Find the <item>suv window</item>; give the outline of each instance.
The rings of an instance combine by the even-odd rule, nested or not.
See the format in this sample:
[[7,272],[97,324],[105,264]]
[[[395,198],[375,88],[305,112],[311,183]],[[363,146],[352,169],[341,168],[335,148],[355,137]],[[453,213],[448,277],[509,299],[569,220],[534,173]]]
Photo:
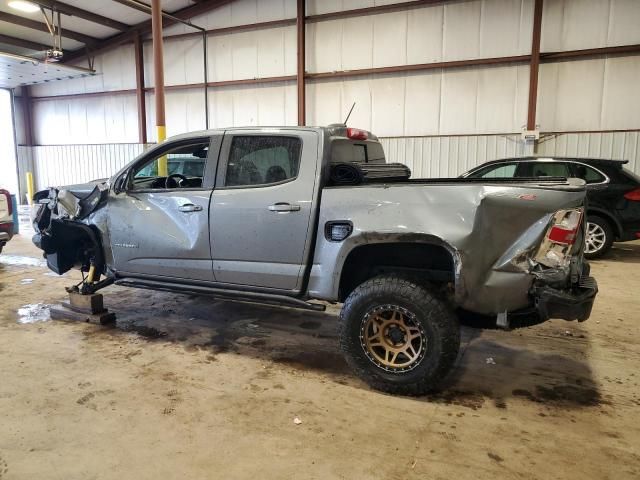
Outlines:
[[301,141],[298,137],[275,136],[235,136],[232,141],[225,177],[225,186],[244,186],[259,185],[263,186],[277,183],[292,179],[298,175],[301,147]]
[[593,168],[582,164],[573,164],[574,176],[585,180],[587,184],[600,183],[605,181],[606,179],[603,175]]
[[510,178],[514,177],[517,168],[517,164],[513,163],[504,164],[492,165],[481,170],[472,175],[473,177],[486,178]]
[[529,176],[536,177],[571,177],[568,164],[566,163],[552,161],[550,162],[531,162],[531,168]]

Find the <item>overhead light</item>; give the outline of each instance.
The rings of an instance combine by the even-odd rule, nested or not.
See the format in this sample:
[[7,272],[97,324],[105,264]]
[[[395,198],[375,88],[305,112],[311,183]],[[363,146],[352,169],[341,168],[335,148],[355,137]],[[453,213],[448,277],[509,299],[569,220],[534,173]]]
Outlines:
[[8,2],[8,6],[15,9],[23,12],[30,13],[38,12],[41,9],[38,5],[29,1],[21,0],[12,0]]

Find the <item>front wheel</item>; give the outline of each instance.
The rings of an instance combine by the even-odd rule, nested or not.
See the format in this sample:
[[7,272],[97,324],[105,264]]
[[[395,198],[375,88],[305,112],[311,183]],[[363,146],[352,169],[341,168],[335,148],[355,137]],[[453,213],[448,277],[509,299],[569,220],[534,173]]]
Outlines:
[[457,318],[448,306],[421,284],[397,275],[383,275],[369,280],[359,286],[348,296],[340,315],[339,330],[341,348],[349,365],[353,368],[356,374],[373,388],[390,393],[410,395],[423,395],[435,389],[439,383],[452,369],[458,354],[460,343],[460,330]]
[[602,256],[611,248],[614,238],[613,230],[609,222],[603,218],[598,216],[589,216],[587,219],[587,232],[585,240],[585,257],[589,259],[595,259]]

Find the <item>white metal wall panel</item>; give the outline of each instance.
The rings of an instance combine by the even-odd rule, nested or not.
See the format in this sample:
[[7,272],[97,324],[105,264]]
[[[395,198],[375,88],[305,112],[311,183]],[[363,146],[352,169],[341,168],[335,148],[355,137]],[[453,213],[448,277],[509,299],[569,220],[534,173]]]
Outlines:
[[528,90],[528,66],[498,66],[497,67],[471,68],[379,75],[332,81],[315,81],[308,84],[307,115],[310,124],[323,125],[341,120],[356,101],[356,106],[349,121],[351,125],[369,129],[382,136],[412,136],[466,134],[509,133],[521,131],[526,121],[526,110]]
[[346,10],[350,10],[398,3],[403,3],[410,0],[307,0],[307,14],[312,15],[328,13]]
[[28,149],[30,149],[33,160],[34,178],[36,189],[42,189],[52,186],[60,186],[91,181],[100,178],[108,178],[114,174],[122,167],[131,161],[144,150],[144,145],[138,144],[104,144],[100,145],[53,145],[30,147],[22,147],[22,154],[24,158],[28,157]]
[[[193,83],[199,83],[203,81],[204,63],[202,37],[190,37],[167,41],[164,44],[164,75],[165,85],[181,85]],[[154,83],[153,52],[151,42],[144,42],[144,65],[145,87],[153,87]],[[134,63],[131,63],[130,68],[135,69]]]
[[638,94],[638,80],[640,76],[640,56],[622,56],[621,57],[599,58],[577,61],[542,64],[540,70],[538,97],[537,121],[542,131],[571,131],[627,129],[640,127],[640,98]]
[[210,128],[222,128],[234,126],[246,126],[261,125],[266,126],[295,125],[297,120],[296,88],[294,82],[281,82],[274,84],[238,86],[211,89],[209,95],[210,117]]
[[640,43],[640,2],[636,0],[546,0],[543,9],[541,48],[543,52],[581,49]]
[[33,103],[33,123],[36,144],[49,145],[79,143],[118,143],[135,142],[137,138],[137,120],[135,95],[110,96],[80,98],[69,100],[55,100],[37,101]]
[[[209,81],[220,81],[258,78],[274,76],[294,75],[296,71],[296,34],[295,27],[279,27],[252,31],[210,36],[208,40],[209,70]],[[200,65],[202,65],[202,57],[200,57]],[[171,45],[168,41],[167,48]]]
[[311,23],[307,27],[307,71],[318,72],[389,66],[407,63],[422,63],[491,57],[529,54],[531,46],[532,12],[533,0],[485,0],[483,1],[455,2],[436,6],[429,6],[401,11]]
[[380,138],[388,162],[397,162],[405,164],[411,169],[413,178],[455,177],[484,162],[500,158],[519,156],[523,155],[523,148],[519,135],[500,136],[496,135],[485,135],[481,136],[454,136],[395,138]]
[[603,158],[607,159],[630,160],[626,167],[640,175],[640,131],[633,131],[629,132],[583,133],[577,133],[543,136],[537,147],[537,154],[542,155],[549,155]]
[[[201,27],[209,29],[223,28],[231,26],[243,25],[252,23],[294,18],[296,17],[296,0],[235,0],[221,7],[190,19],[192,23]],[[169,27],[163,30],[168,35],[186,33],[190,33],[195,30],[185,25],[178,24]]]

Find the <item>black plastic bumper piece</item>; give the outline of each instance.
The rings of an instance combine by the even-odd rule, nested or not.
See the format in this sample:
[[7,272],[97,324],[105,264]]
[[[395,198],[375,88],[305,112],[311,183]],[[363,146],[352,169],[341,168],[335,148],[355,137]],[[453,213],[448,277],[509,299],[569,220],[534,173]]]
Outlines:
[[592,277],[587,276],[583,276],[574,288],[566,290],[561,290],[546,286],[539,286],[534,288],[535,307],[541,320],[553,319],[577,320],[581,322],[589,318],[598,289],[596,280]]

